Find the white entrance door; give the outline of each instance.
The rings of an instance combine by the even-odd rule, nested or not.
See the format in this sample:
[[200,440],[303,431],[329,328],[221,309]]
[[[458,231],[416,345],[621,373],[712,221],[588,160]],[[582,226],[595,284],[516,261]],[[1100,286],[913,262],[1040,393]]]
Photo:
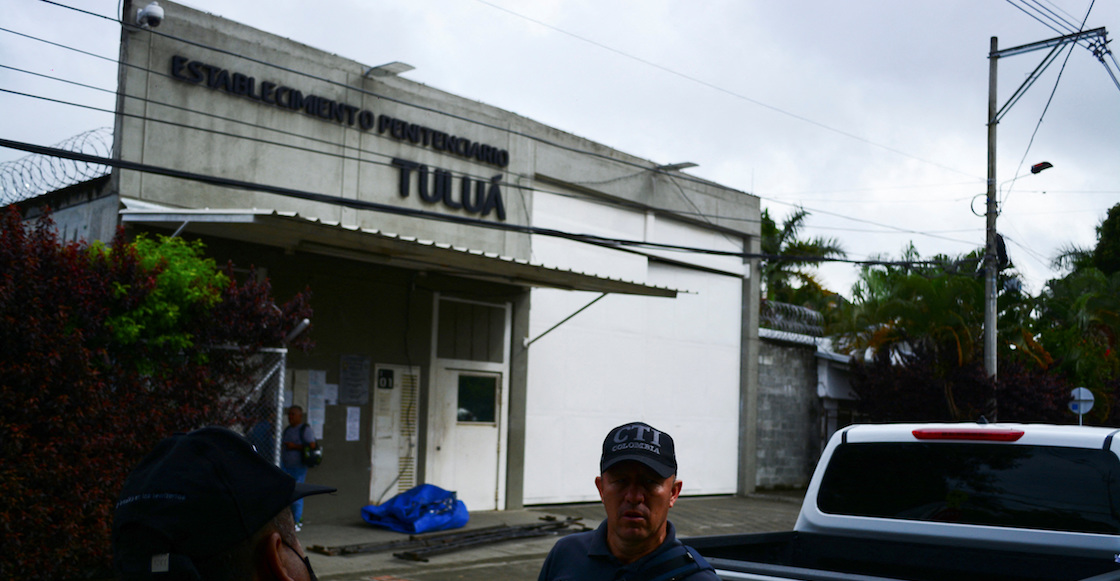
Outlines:
[[426,451],[426,482],[454,491],[470,511],[502,509],[505,501],[506,435],[508,420],[508,367],[510,311],[508,306],[437,298],[437,317],[434,365],[428,410],[428,443]]

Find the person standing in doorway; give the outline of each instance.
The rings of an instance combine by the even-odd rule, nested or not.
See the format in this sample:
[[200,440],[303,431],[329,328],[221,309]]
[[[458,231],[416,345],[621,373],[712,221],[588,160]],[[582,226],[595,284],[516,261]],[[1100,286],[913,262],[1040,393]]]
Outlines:
[[[304,421],[302,408],[296,404],[289,408],[287,413],[289,422],[282,435],[282,469],[301,483],[305,482],[308,468],[303,462],[303,451],[306,446],[315,449],[317,445],[313,430]],[[302,497],[293,503],[291,508],[297,532],[301,529],[302,525],[303,500]]]

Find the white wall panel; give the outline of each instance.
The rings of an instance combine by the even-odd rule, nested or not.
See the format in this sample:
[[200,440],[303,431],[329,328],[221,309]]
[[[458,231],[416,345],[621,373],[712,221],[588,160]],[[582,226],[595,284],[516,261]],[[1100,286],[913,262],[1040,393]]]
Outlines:
[[[594,253],[599,274],[618,277],[643,270],[642,282],[693,291],[673,299],[610,295],[530,346],[527,400],[525,504],[598,500],[592,481],[597,471],[602,439],[612,427],[631,420],[645,421],[674,435],[686,494],[711,494],[735,492],[738,461],[739,388],[742,278],[649,261],[645,257],[612,250],[578,248],[584,244],[537,236],[533,242],[533,258],[552,264],[585,267]],[[534,210],[534,224],[617,237],[643,239],[651,222],[641,213],[546,194],[538,197]],[[535,337],[595,298],[596,294],[534,289],[529,334]],[[733,248],[723,236],[701,228],[657,222],[653,226],[674,244]],[[738,257],[704,257],[705,266],[743,272]],[[692,261],[693,254],[678,258]]]

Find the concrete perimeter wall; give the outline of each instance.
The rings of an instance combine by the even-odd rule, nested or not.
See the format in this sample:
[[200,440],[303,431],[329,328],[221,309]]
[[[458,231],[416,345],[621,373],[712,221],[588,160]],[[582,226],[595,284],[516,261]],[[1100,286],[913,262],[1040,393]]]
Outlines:
[[758,437],[756,487],[763,489],[801,487],[807,486],[818,459],[820,402],[817,393],[816,346],[765,340],[760,341]]

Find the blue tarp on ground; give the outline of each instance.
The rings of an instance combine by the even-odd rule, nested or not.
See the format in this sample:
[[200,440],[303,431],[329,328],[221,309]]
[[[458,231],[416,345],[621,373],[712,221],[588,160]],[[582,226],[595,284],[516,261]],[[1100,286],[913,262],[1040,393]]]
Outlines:
[[464,526],[469,520],[469,513],[464,503],[456,498],[455,492],[445,490],[430,484],[423,484],[395,496],[380,505],[369,505],[361,508],[361,516],[367,523],[399,532],[413,534],[459,528]]

